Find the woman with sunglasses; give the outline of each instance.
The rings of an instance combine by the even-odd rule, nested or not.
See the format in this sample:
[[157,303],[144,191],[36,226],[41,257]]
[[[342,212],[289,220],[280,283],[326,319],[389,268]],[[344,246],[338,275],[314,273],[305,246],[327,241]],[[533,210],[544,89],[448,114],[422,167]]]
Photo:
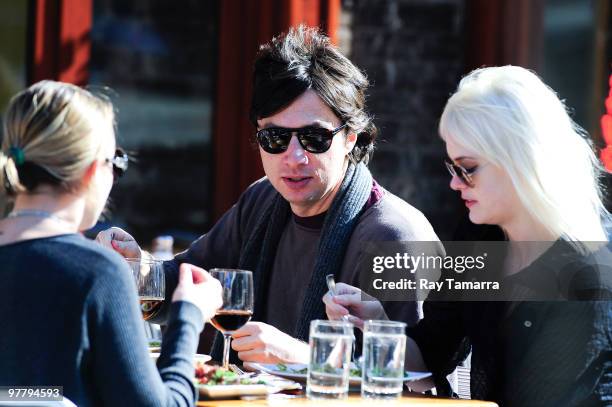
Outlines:
[[[431,293],[424,305],[424,318],[414,327],[408,329],[407,369],[432,371],[433,381],[421,384],[420,391],[435,383],[439,394],[444,392],[445,376],[454,370],[456,356],[467,342],[471,345],[471,397],[497,401],[502,406],[531,406],[602,405],[612,400],[612,288],[610,277],[612,263],[604,224],[611,217],[602,203],[599,181],[600,169],[590,143],[569,116],[557,95],[534,74],[520,67],[504,66],[476,70],[463,79],[445,107],[439,128],[449,159],[446,165],[452,176],[450,187],[461,194],[473,223],[499,226],[504,233],[510,248],[499,261],[504,283],[514,288],[530,289],[534,296],[519,297],[511,290],[512,295],[493,297],[491,302],[462,301],[458,296],[452,301],[435,301]],[[359,289],[338,283],[337,296],[324,296],[328,317],[335,320],[350,313],[350,319],[360,325],[364,319],[385,317],[379,301],[361,301]]]
[[14,198],[13,210],[0,222],[0,317],[3,325],[0,341],[0,386],[63,386],[63,395],[81,407],[90,405],[131,406],[193,405],[197,397],[192,380],[194,375],[193,358],[204,321],[210,318],[221,303],[220,284],[201,269],[185,264],[181,265],[179,285],[172,298],[169,324],[156,370],[148,351],[135,286],[129,266],[118,254],[84,238],[78,233],[93,227],[103,209],[115,177],[127,169],[127,157],[122,153],[116,153],[113,109],[111,104],[74,85],[42,80],[11,99],[6,115],[0,159],[0,179],[8,195]]

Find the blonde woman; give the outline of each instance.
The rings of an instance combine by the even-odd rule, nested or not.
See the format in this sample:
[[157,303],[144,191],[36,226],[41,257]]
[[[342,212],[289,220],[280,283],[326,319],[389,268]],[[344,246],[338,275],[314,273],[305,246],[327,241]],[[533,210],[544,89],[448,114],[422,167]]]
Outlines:
[[127,157],[115,147],[114,116],[111,104],[76,86],[43,80],[13,97],[7,110],[0,159],[0,179],[8,194],[14,196],[14,209],[0,223],[0,316],[3,328],[0,337],[0,386],[62,386],[64,395],[78,405],[136,406],[193,405],[196,399],[193,382],[193,357],[204,321],[210,318],[221,303],[220,284],[201,269],[185,264],[181,266],[179,289],[172,296],[172,316],[156,369],[148,353],[135,287],[128,264],[115,253],[82,237],[79,232],[92,227],[103,209],[115,178],[127,169]]
[[[455,355],[467,341],[471,346],[471,393],[473,398],[492,400],[504,406],[600,405],[612,401],[612,288],[610,282],[611,261],[604,224],[611,217],[602,204],[599,166],[590,144],[569,116],[556,94],[531,72],[520,67],[506,66],[476,70],[463,79],[445,107],[439,127],[448,155],[447,167],[452,177],[450,187],[459,193],[468,209],[470,220],[476,224],[497,225],[502,229],[513,250],[503,259],[504,281],[541,280],[545,289],[560,287],[564,277],[563,296],[560,301],[515,301],[509,297],[497,302],[447,302],[425,301],[423,318],[416,327],[408,329],[407,366],[412,369],[432,371],[434,380],[417,386],[421,390],[435,384],[439,391],[445,387],[445,375],[453,371]],[[324,296],[328,318],[335,320],[350,313],[350,319],[359,325],[365,319],[386,317],[378,301],[362,301],[359,289],[338,283],[337,296]],[[599,250],[593,253],[589,242],[599,242]],[[563,271],[558,265],[563,255]]]

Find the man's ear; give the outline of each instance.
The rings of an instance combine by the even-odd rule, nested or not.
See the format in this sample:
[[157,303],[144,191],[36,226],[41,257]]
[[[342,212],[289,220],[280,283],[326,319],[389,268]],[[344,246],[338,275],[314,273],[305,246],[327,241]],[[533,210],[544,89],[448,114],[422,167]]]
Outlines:
[[358,137],[356,133],[348,133],[346,137],[345,142],[348,152],[352,151],[356,143]]

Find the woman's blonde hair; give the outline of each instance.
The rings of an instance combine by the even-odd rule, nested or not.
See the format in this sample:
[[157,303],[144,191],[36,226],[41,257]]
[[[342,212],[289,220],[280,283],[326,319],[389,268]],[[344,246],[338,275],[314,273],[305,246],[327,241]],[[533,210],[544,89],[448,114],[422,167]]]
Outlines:
[[503,170],[508,174],[522,204],[535,221],[539,222],[553,235],[572,241],[608,241],[602,223],[611,217],[602,203],[602,191],[600,180],[602,169],[586,133],[569,116],[563,103],[552,89],[546,85],[533,73],[523,68],[514,66],[479,68],[462,79],[455,94],[448,100],[440,121],[439,132],[443,139],[451,138],[456,143],[482,157]]
[[73,190],[79,186],[79,182],[87,167],[97,159],[103,145],[114,133],[114,113],[112,104],[108,101],[72,84],[44,80],[33,85],[13,97],[8,106],[4,123],[4,132],[0,154],[0,181],[9,195],[34,191],[40,184],[48,184],[65,191]]

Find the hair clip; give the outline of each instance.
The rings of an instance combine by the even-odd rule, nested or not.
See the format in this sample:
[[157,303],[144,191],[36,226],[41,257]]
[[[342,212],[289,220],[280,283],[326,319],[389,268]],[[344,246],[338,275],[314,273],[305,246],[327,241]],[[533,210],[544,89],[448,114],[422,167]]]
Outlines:
[[25,161],[25,157],[24,152],[21,148],[14,146],[13,146],[9,148],[9,156],[11,156],[15,162],[16,166],[18,166],[22,165]]

